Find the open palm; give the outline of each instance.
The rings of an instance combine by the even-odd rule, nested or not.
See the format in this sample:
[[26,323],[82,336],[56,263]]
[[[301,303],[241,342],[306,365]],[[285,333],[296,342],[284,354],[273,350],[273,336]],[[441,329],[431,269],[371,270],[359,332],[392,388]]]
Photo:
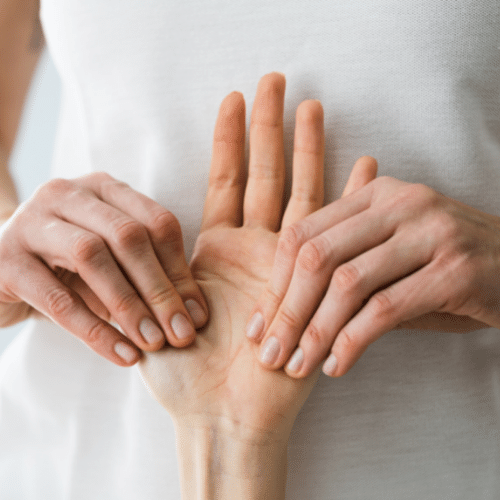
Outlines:
[[221,106],[215,130],[209,188],[205,205],[202,229],[197,241],[191,265],[193,275],[206,297],[210,312],[210,320],[191,346],[183,349],[165,348],[155,353],[146,353],[139,366],[143,379],[155,398],[163,405],[175,420],[190,421],[194,424],[241,425],[259,431],[286,436],[290,431],[296,416],[316,382],[320,370],[305,379],[292,379],[283,371],[266,370],[258,360],[255,351],[259,347],[245,338],[245,326],[252,308],[269,279],[278,242],[279,229],[301,219],[321,207],[323,200],[323,165],[324,143],[322,108],[318,101],[305,101],[297,108],[292,195],[283,216],[282,209],[284,184],[283,115],[285,80],[281,74],[273,73],[261,78],[253,108],[250,132],[250,157],[247,182],[244,162],[245,108],[242,95],[235,92],[226,97]]

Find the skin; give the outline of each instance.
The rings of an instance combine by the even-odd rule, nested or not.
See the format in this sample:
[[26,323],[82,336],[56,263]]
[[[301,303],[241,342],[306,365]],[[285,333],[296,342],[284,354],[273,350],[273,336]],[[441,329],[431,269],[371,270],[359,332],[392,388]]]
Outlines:
[[[336,201],[288,228],[281,236],[271,278],[249,317],[260,314],[262,328],[248,331],[256,345],[262,346],[259,357],[270,337],[277,338],[280,347],[274,359],[262,364],[270,369],[284,368],[290,376],[297,378],[308,377],[326,360],[322,370],[329,376],[343,376],[355,363],[371,343],[394,328],[414,328],[451,332],[466,332],[488,327],[500,327],[500,218],[480,211],[448,197],[424,185],[407,183],[390,177],[380,177],[346,198]],[[299,362],[294,366],[289,363],[293,353]]]
[[[250,158],[246,186],[244,161],[245,109],[243,96],[235,91],[222,102],[215,130],[209,187],[205,205],[202,228],[196,244],[191,267],[194,277],[207,299],[210,309],[210,319],[192,345],[182,350],[163,349],[154,353],[147,353],[138,365],[142,376],[151,393],[174,419],[178,433],[181,461],[191,440],[184,443],[179,436],[187,435],[193,438],[200,432],[215,434],[219,443],[222,436],[253,444],[258,448],[265,443],[286,443],[295,418],[318,378],[319,370],[310,376],[299,379],[290,378],[284,372],[265,369],[256,358],[256,345],[245,339],[244,326],[253,305],[269,279],[281,229],[316,211],[322,204],[324,140],[323,133],[323,111],[319,101],[305,101],[297,109],[293,171],[292,195],[283,216],[281,211],[285,173],[283,155],[283,109],[285,81],[281,73],[273,73],[263,77],[259,84],[252,113],[250,132]],[[349,184],[349,191],[367,183],[375,175],[372,159],[365,157],[356,163]],[[186,472],[183,483],[189,482]],[[248,443],[244,453],[250,453]],[[279,483],[284,473],[281,469]]]
[[[205,324],[208,314],[206,302],[192,275],[184,256],[181,230],[177,219],[167,210],[148,198],[104,173],[97,173],[71,180],[54,179],[39,187],[30,199],[19,206],[15,187],[8,170],[8,162],[15,140],[27,91],[44,43],[39,16],[39,1],[0,0],[0,153],[0,326],[9,326],[32,316],[50,319],[82,340],[99,354],[120,366],[131,366],[142,356],[141,350],[150,351],[159,349],[167,342],[174,347],[184,347],[194,340],[196,328]],[[114,326],[120,326],[124,334]]]

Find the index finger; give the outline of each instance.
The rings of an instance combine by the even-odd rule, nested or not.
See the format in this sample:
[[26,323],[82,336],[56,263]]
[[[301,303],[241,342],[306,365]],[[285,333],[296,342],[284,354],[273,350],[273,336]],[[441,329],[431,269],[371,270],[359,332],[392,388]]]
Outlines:
[[212,156],[209,178],[209,186],[205,201],[201,232],[219,224],[227,224],[233,226],[239,226],[242,218],[242,202],[245,183],[244,153],[245,139],[245,102],[242,94],[238,92],[233,92],[225,98],[221,104],[214,132]]

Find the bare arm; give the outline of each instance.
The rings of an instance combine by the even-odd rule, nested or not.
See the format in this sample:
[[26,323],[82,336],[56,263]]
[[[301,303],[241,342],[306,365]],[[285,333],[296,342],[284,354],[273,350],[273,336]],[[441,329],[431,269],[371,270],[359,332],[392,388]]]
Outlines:
[[18,200],[16,190],[8,169],[8,163],[14,144],[26,96],[37,64],[44,45],[44,40],[39,15],[39,0],[0,0],[0,221],[6,220],[14,211],[18,204]]

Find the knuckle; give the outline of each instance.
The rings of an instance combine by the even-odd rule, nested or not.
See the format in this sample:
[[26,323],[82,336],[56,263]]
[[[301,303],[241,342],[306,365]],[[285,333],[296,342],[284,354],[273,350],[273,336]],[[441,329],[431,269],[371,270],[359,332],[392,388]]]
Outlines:
[[177,290],[173,287],[166,286],[152,291],[147,298],[147,303],[153,306],[158,306],[172,301],[177,298]]
[[117,179],[105,172],[97,172],[92,174],[97,184],[99,184],[101,190],[105,198],[114,198],[113,194],[117,191],[127,189],[131,189],[131,187],[125,182]]
[[46,293],[45,302],[50,316],[57,318],[62,316],[66,316],[72,313],[77,306],[78,300],[71,291],[60,288],[55,288]]
[[73,182],[67,179],[59,178],[54,178],[41,185],[38,191],[42,193],[46,194],[50,196],[60,196],[68,193],[72,191],[75,187]]
[[298,224],[294,224],[287,227],[283,230],[278,240],[277,253],[282,256],[283,259],[294,261],[300,250],[304,242],[304,237],[303,239],[302,233]]
[[99,322],[89,329],[85,335],[84,341],[90,346],[98,346],[103,344],[107,333],[107,327],[103,322]]
[[284,294],[282,295],[271,286],[269,286],[265,291],[265,298],[264,303],[269,304],[269,303],[276,309],[278,308],[281,303],[283,299]]
[[292,330],[296,330],[300,325],[300,321],[297,315],[291,311],[286,307],[281,307],[278,313],[278,318],[279,322],[280,322],[288,327]]
[[110,176],[107,176],[101,181],[101,185],[103,190],[108,193],[115,191],[127,189],[132,189],[130,185],[123,181],[114,178]]
[[388,188],[392,188],[394,185],[396,180],[392,177],[388,176],[382,176],[375,178],[372,182],[373,187],[376,193],[377,192],[381,190],[383,191]]
[[352,263],[348,262],[343,264],[337,268],[334,272],[333,277],[333,282],[336,288],[343,292],[348,293],[354,293],[360,290],[363,280],[362,275],[358,268]]
[[76,262],[83,263],[89,262],[97,265],[102,260],[106,247],[102,239],[97,235],[90,233],[85,233],[77,238],[74,242],[71,248],[71,255]]
[[340,351],[344,353],[349,354],[357,352],[360,346],[360,343],[356,336],[354,335],[346,329],[343,329],[339,334],[335,344],[340,344]]
[[146,228],[140,223],[132,219],[122,220],[117,221],[113,224],[112,231],[113,239],[120,248],[131,249],[138,247],[143,247],[149,239]]
[[188,285],[191,285],[194,281],[188,269],[182,269],[184,270],[170,271],[168,273],[168,278],[171,283],[175,289],[180,289]]
[[92,178],[100,182],[102,182],[115,181],[115,180],[111,175],[106,172],[102,171],[97,171],[99,172],[93,172],[89,174],[88,173],[88,177]]
[[302,269],[308,273],[316,273],[323,270],[328,261],[328,258],[325,246],[320,236],[306,242],[300,249],[297,259],[297,265]]
[[[209,177],[209,188],[216,189],[225,189],[240,186],[244,184],[244,177],[234,172],[217,172],[215,173],[211,173]],[[223,146],[226,148],[233,147],[235,143],[232,137],[228,137],[227,135],[221,135],[214,138],[214,145]]]
[[460,234],[460,225],[458,221],[450,213],[443,211],[438,211],[433,217],[433,228],[434,234],[438,234],[445,241],[452,243],[454,243],[458,241]]
[[116,298],[113,305],[113,310],[120,314],[127,312],[140,300],[138,294],[134,291],[129,291],[129,292],[121,295]]
[[373,295],[369,302],[375,317],[380,318],[384,318],[393,315],[396,309],[395,303],[393,299],[387,290],[383,290]]
[[318,347],[322,347],[325,343],[325,339],[327,338],[326,332],[323,331],[311,322],[305,330],[304,334],[307,340],[314,345]]
[[155,240],[174,242],[177,241],[182,241],[182,233],[181,226],[177,218],[169,210],[161,209],[158,213],[153,216],[151,224],[149,228],[151,233]]
[[[391,213],[397,213],[402,212],[406,213],[410,210],[413,214],[415,211],[420,212],[427,210],[438,201],[438,193],[431,188],[423,184],[415,183],[401,183],[401,181],[396,181],[401,184],[392,186],[391,190],[394,190],[394,194],[389,197],[385,202],[387,210]],[[390,180],[394,182],[396,180],[392,179]]]
[[429,207],[434,205],[438,200],[438,193],[431,188],[421,183],[412,183],[407,185],[403,188],[401,192],[401,196],[411,204],[411,206],[418,206]]

